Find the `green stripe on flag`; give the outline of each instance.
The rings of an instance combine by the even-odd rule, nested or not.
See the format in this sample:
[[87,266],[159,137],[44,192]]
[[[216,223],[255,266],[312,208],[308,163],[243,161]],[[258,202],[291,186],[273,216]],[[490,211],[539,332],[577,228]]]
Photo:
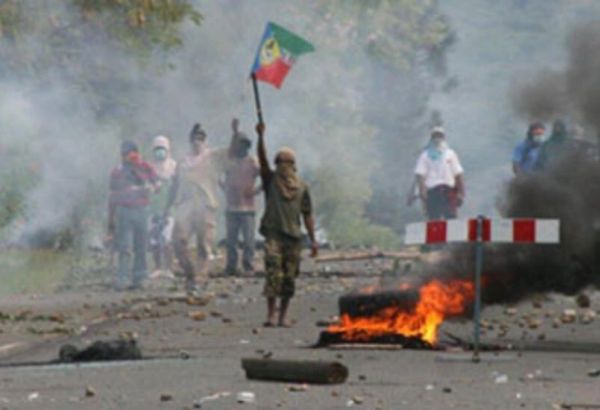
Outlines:
[[281,48],[286,49],[290,53],[295,56],[314,51],[315,50],[313,45],[304,39],[280,26],[274,23],[270,22],[272,32],[276,40]]

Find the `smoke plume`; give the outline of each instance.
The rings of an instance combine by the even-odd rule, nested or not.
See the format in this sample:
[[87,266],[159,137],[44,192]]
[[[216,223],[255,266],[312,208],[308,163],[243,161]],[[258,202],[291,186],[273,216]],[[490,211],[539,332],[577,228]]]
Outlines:
[[[515,177],[507,184],[498,201],[500,214],[508,218],[559,218],[561,225],[560,245],[490,245],[485,252],[484,267],[485,301],[489,303],[517,301],[534,293],[553,291],[568,294],[574,294],[587,286],[600,284],[600,225],[600,163],[596,144],[574,139],[572,135],[551,157],[547,167],[533,174]],[[555,72],[543,71],[531,82],[521,85],[513,94],[515,109],[528,119],[550,120],[556,118],[565,118],[584,124],[588,133],[597,136],[600,128],[600,26],[590,24],[574,29],[568,37],[568,60],[565,70]],[[471,275],[473,271],[474,250],[461,247],[454,252],[452,258],[436,268],[438,275]]]

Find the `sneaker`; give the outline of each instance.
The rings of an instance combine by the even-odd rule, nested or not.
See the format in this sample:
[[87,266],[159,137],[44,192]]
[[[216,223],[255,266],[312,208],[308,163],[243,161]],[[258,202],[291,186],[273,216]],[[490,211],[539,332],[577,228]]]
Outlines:
[[198,289],[196,284],[195,281],[190,280],[186,280],[185,285],[185,291],[190,295],[192,295],[198,292]]

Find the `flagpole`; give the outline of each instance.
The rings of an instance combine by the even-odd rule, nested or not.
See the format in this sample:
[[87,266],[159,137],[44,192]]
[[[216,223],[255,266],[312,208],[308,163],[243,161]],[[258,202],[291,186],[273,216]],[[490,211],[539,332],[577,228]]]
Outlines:
[[257,83],[256,76],[253,72],[251,75],[253,86],[255,101],[255,105],[259,124],[264,124],[263,120],[262,111],[259,92]]

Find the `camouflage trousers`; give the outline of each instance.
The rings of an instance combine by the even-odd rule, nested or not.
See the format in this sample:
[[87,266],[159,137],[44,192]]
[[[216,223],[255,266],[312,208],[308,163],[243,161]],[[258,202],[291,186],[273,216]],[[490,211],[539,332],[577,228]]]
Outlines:
[[299,273],[301,257],[302,244],[301,240],[280,235],[270,235],[265,238],[264,253],[264,260],[266,275],[266,279],[263,294],[265,297],[272,298],[276,297],[289,298],[293,297],[295,292],[295,279]]

